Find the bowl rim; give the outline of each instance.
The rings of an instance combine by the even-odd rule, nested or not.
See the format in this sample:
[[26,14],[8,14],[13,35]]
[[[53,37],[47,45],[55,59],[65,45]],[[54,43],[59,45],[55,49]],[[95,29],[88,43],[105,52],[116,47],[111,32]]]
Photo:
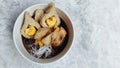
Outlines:
[[[26,59],[31,62],[34,63],[32,62],[39,64],[45,64],[47,63],[36,62],[32,60],[23,54],[20,50],[16,41],[15,32],[16,31],[15,27],[17,24],[17,22],[21,15],[25,13],[24,12],[33,7],[40,6],[46,6],[48,4],[36,4],[31,6],[30,6],[23,10],[18,16],[14,24],[13,33],[13,39],[15,46],[20,54]],[[62,11],[64,10],[56,6],[59,10],[60,10],[67,16],[70,21],[70,25],[71,23],[73,34],[72,32],[73,36],[72,34],[72,39],[70,45],[70,46],[67,50],[65,54],[64,54],[56,60],[55,60],[51,62],[46,62],[48,63],[52,63],[61,59],[65,57],[66,54],[67,56],[67,54],[70,50],[73,45],[71,44],[73,44],[74,36],[74,31],[71,17],[69,15],[66,11]],[[25,48],[24,47],[24,49],[25,49]],[[38,59],[38,58],[37,57],[37,59]]]

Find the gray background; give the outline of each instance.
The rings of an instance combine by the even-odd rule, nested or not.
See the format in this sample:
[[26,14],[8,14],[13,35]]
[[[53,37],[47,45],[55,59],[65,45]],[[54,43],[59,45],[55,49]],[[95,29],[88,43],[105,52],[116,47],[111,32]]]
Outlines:
[[74,39],[71,50],[69,51],[65,57],[58,61],[53,63],[44,65],[40,64],[35,64],[28,61],[21,56],[15,47],[12,38],[13,40],[12,35],[13,26],[14,24],[16,19],[21,12],[28,7],[39,3],[49,3],[51,0],[0,0],[0,68],[119,68],[120,66],[120,0],[52,0],[57,6],[65,11],[70,15],[74,29],[75,34],[74,35]]

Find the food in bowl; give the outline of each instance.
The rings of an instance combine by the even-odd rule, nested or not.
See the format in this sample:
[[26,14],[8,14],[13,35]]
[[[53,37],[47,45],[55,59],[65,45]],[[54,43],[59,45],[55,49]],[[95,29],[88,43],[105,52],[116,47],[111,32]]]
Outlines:
[[32,55],[37,58],[44,59],[51,58],[59,54],[65,47],[67,43],[68,39],[68,32],[67,27],[63,20],[61,19],[57,13],[56,8],[54,4],[54,3],[50,2],[52,3],[49,3],[47,8],[45,9],[37,9],[34,11],[34,15],[32,16],[31,17],[29,13],[27,10],[24,14],[24,19],[22,27],[21,25],[21,30],[20,30],[22,38],[23,43],[27,51]]

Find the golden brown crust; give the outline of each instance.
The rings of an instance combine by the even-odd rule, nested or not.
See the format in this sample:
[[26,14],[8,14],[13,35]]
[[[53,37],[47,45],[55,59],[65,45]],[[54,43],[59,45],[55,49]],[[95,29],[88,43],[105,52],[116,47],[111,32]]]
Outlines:
[[34,37],[34,39],[38,39],[40,40],[52,29],[49,28],[39,28]]
[[57,14],[56,9],[54,3],[50,2],[52,3],[49,3],[47,9],[46,8],[45,13],[42,17],[40,23],[42,27],[48,27],[48,25],[46,23],[46,19],[51,18],[49,17],[55,16],[55,17],[57,20],[57,25],[61,24],[60,23],[60,19],[58,15]]
[[54,47],[58,47],[66,35],[67,33],[63,27],[59,27],[61,28],[57,28],[53,33],[52,38],[52,46]]
[[50,45],[51,43],[51,39],[52,33],[50,33],[50,34],[46,36],[46,37],[42,39],[42,41],[44,44],[45,45]]
[[24,18],[23,25],[21,29],[21,36],[22,34],[25,38],[29,39],[34,37],[33,36],[29,36],[25,34],[25,31],[29,25],[31,25],[35,27],[36,29],[40,28],[40,27],[39,23],[32,18],[29,14],[28,12],[25,12]]
[[36,8],[35,13],[34,19],[38,22],[40,22],[40,20],[42,16],[44,13],[45,12],[41,9],[37,9]]

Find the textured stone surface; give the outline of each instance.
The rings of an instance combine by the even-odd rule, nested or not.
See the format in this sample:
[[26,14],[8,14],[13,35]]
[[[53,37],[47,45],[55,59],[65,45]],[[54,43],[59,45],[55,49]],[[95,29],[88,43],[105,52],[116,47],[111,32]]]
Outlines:
[[52,0],[57,6],[65,11],[70,15],[74,29],[74,37],[73,46],[66,56],[60,60],[56,62],[49,64],[41,65],[43,64],[35,64],[28,61],[21,56],[18,52],[14,45],[12,38],[12,32],[14,23],[19,14],[26,8],[35,4],[42,3],[48,3],[51,1],[49,0],[0,0],[0,68],[119,68],[120,66],[120,1],[118,0],[67,0]]

